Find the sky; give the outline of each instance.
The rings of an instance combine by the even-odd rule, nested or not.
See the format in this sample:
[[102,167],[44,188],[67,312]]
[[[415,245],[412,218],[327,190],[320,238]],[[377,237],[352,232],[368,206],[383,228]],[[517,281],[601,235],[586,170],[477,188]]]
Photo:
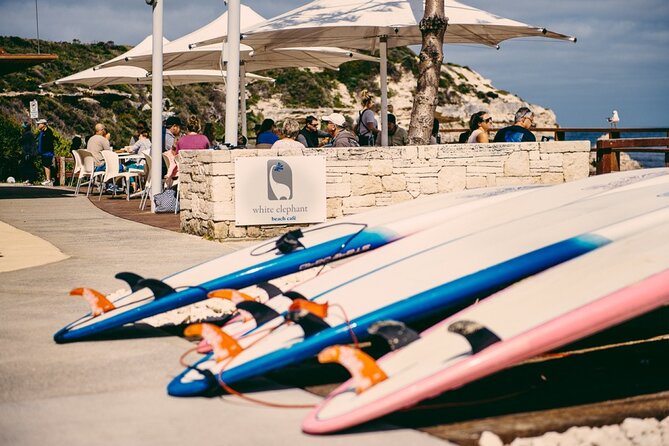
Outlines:
[[[490,79],[495,87],[515,93],[525,100],[555,110],[559,125],[566,127],[608,126],[606,119],[614,109],[619,111],[622,127],[669,126],[669,0],[463,0],[465,4],[490,11],[495,14],[577,37],[577,43],[532,38],[508,40],[497,50],[481,46],[447,45],[444,49],[445,61],[468,66]],[[40,38],[57,41],[79,40],[83,42],[112,41],[118,44],[134,45],[151,33],[151,9],[141,0],[37,0]],[[164,35],[171,40],[186,34],[209,22],[225,11],[223,0],[164,0]],[[36,38],[35,0],[0,0],[0,34]],[[305,4],[308,0],[241,0],[263,16],[269,18]]]

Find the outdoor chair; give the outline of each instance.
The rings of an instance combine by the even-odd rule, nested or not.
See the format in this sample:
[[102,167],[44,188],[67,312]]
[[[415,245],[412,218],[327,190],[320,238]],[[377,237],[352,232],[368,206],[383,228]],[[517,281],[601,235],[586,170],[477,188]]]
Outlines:
[[147,200],[151,195],[151,178],[152,156],[145,154],[144,156],[145,160],[144,169],[144,173],[145,179],[144,188],[142,192],[139,209],[144,210],[146,205]]
[[80,149],[73,151],[78,153],[81,163],[77,184],[75,191],[75,196],[79,193],[82,183],[88,175],[88,186],[86,196],[90,196],[91,188],[94,183],[95,178],[102,176],[104,172],[95,172],[95,159],[93,155],[90,151],[83,149]]
[[[101,186],[99,199],[100,201],[104,188],[104,186],[108,181],[113,180],[111,184],[115,185],[116,179],[121,178],[125,185],[127,199],[129,202],[130,196],[130,179],[134,178],[139,181],[140,172],[119,172],[120,161],[117,154],[109,150],[103,150],[101,153],[105,162],[105,168]],[[116,189],[114,186],[114,197],[116,194]]]

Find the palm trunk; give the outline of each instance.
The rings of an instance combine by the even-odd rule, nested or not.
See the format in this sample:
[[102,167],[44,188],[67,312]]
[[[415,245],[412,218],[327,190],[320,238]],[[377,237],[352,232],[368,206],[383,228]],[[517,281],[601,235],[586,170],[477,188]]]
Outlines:
[[434,114],[437,102],[440,73],[443,57],[443,40],[448,21],[444,16],[444,0],[426,0],[424,16],[419,25],[422,35],[422,47],[419,57],[419,72],[417,82],[417,90],[414,100],[409,129],[409,140],[411,144],[429,144]]

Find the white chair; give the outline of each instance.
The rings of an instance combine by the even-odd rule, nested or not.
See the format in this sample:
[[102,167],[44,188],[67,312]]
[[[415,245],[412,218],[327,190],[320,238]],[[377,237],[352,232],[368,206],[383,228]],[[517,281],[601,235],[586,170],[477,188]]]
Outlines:
[[90,151],[83,149],[80,149],[73,151],[76,160],[77,153],[80,159],[80,168],[77,183],[75,190],[75,194],[76,196],[79,192],[84,181],[88,175],[88,178],[87,198],[90,194],[91,188],[94,182],[94,178],[101,176],[104,172],[95,172],[95,159]]
[[[78,173],[80,172],[81,168],[81,158],[77,150],[79,149],[74,149],[76,150],[71,151],[74,161],[75,164],[72,173],[71,179],[70,186],[73,186],[74,184],[75,177],[78,177]],[[64,183],[67,184],[67,178]],[[75,190],[75,195],[77,194]]]
[[145,154],[144,156],[145,160],[144,169],[145,182],[141,197],[139,208],[144,211],[146,204],[148,198],[151,197],[151,167],[152,159],[150,155]]
[[[124,181],[126,190],[127,199],[129,202],[130,196],[130,178],[134,178],[138,181],[139,180],[140,172],[119,172],[120,161],[117,154],[109,150],[104,150],[99,153],[101,153],[105,162],[105,168],[101,186],[99,199],[100,201],[104,186],[108,181],[113,180],[112,184],[115,184],[116,179],[120,178]],[[116,188],[114,188],[114,195],[116,195]]]

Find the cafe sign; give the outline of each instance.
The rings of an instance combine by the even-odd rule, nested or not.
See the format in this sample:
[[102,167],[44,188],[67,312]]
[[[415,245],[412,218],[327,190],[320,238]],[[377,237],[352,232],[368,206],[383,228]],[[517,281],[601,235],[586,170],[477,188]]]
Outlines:
[[319,156],[289,156],[287,157],[243,157],[235,159],[235,224],[240,226],[247,225],[278,225],[322,222],[326,220],[325,157]]

